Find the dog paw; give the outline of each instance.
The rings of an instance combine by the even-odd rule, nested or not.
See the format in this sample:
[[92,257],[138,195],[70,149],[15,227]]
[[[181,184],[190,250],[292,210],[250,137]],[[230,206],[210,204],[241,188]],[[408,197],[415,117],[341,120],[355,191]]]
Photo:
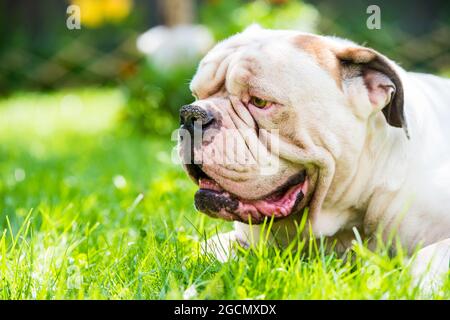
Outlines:
[[245,247],[246,245],[236,237],[235,231],[230,231],[232,232],[218,234],[210,238],[202,243],[202,252],[205,254],[211,254],[215,256],[217,260],[223,263],[228,261],[236,257],[236,245],[241,245],[239,246]]
[[418,286],[424,295],[430,295],[442,288],[443,285],[449,270],[450,252],[449,241],[444,241],[426,247],[418,251],[417,255],[412,259],[411,272],[413,279],[414,288]]

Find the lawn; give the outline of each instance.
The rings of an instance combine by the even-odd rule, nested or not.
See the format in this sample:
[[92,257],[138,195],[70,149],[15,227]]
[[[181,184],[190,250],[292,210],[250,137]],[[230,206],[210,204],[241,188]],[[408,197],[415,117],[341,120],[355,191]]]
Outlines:
[[[113,88],[73,90],[44,94],[18,93],[0,102],[0,299],[7,299],[215,299],[411,299],[420,297],[418,290],[411,288],[404,256],[388,257],[384,248],[374,254],[358,243],[348,255],[351,259],[323,253],[319,245],[308,259],[295,249],[305,244],[299,240],[288,250],[265,246],[239,251],[235,260],[222,264],[209,255],[202,254],[200,247],[202,239],[231,228],[231,224],[209,218],[195,211],[192,201],[195,187],[178,166],[171,163],[171,153],[175,143],[167,136],[145,136],[135,132],[120,119],[125,102],[119,90]],[[450,299],[450,281],[442,290],[434,294],[433,298]]]

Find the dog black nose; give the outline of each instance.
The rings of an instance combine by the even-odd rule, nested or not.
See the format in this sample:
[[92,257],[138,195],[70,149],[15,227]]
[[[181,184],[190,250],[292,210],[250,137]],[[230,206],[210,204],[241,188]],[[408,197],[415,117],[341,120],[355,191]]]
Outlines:
[[208,111],[207,111],[200,107],[195,105],[184,105],[180,110],[180,124],[185,126],[189,128],[195,125],[201,125],[203,130],[209,125],[213,122],[214,118],[212,114]]

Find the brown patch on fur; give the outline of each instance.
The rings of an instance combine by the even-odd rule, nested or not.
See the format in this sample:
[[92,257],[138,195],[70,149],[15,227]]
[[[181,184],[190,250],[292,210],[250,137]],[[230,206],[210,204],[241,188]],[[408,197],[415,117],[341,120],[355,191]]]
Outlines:
[[354,46],[356,47],[349,47],[337,53],[336,54],[337,58],[344,61],[349,61],[353,63],[360,64],[368,63],[372,61],[378,57],[377,53],[371,49],[367,48],[365,48]]
[[280,122],[286,122],[288,121],[290,117],[289,112],[285,111],[283,111],[280,115]]
[[407,136],[409,137],[407,126],[404,115],[404,99],[403,86],[400,78],[390,61],[385,57],[372,49],[358,46],[354,46],[339,50],[336,53],[336,57],[344,62],[346,61],[351,64],[349,65],[358,66],[363,77],[368,90],[373,89],[368,86],[367,78],[371,71],[375,71],[383,74],[391,80],[395,87],[392,99],[382,110],[389,124],[395,127],[403,128]]
[[316,60],[318,64],[322,67],[332,76],[336,83],[338,87],[342,89],[342,80],[340,62],[336,56],[335,51],[332,45],[323,39],[318,36],[310,35],[299,35],[294,38],[294,44],[299,48],[312,56]]
[[407,125],[404,118],[403,105],[403,89],[401,81],[395,70],[388,59],[374,50],[354,44],[338,44],[328,40],[323,37],[311,35],[297,35],[294,39],[294,43],[297,47],[311,55],[317,62],[321,66],[331,74],[341,91],[343,87],[342,81],[346,78],[356,76],[364,76],[364,70],[367,69],[378,71],[386,75],[395,84],[395,93],[391,102],[382,110],[389,124],[396,127],[403,127],[408,137]]

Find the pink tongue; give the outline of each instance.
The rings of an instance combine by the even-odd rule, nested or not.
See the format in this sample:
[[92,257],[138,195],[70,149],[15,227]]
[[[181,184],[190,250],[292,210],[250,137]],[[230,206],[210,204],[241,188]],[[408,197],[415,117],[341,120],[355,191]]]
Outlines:
[[299,184],[291,187],[282,197],[276,200],[274,199],[264,199],[252,201],[240,201],[239,206],[237,211],[239,212],[241,216],[245,216],[249,213],[253,216],[259,216],[259,214],[266,216],[270,216],[274,215],[276,217],[286,216],[290,214],[297,199],[297,195],[301,192],[306,195],[308,184],[307,179],[303,184]]
[[[245,220],[247,219],[249,214],[254,217],[261,218],[261,214],[264,216],[270,216],[274,215],[276,217],[286,216],[290,214],[297,199],[297,196],[301,191],[305,196],[308,188],[308,179],[304,183],[293,186],[281,197],[269,197],[265,199],[255,200],[245,200],[239,199],[239,206],[235,213]],[[228,197],[230,195],[214,181],[210,179],[206,178],[204,179],[200,179],[199,183],[199,187],[203,189],[213,190],[219,192],[221,192]]]

